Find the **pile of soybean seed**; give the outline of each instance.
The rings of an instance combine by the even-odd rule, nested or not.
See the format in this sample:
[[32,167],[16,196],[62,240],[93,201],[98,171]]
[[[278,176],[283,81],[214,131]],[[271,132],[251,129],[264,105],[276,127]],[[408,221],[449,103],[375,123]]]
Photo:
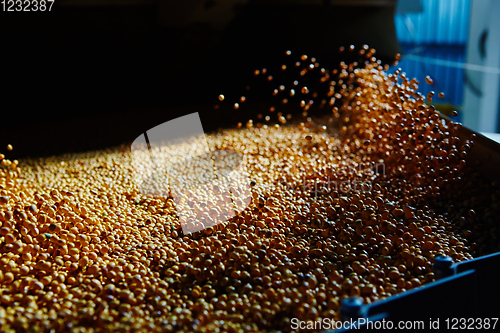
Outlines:
[[[499,250],[497,221],[499,189],[497,184],[485,182],[466,160],[475,138],[459,140],[457,132],[462,125],[441,119],[438,113],[417,90],[418,84],[399,71],[391,74],[374,58],[372,49],[363,48],[367,64],[341,64],[334,82],[332,72],[322,69],[322,80],[331,87],[325,99],[326,115],[320,118],[303,117],[295,122],[280,114],[279,123],[248,121],[246,128],[222,130],[206,136],[211,147],[233,150],[244,154],[251,183],[251,203],[240,215],[199,232],[183,235],[172,197],[149,197],[141,194],[135,180],[128,146],[90,153],[11,161],[3,154],[0,175],[0,327],[6,332],[70,331],[75,332],[143,331],[148,332],[236,332],[291,331],[291,317],[303,320],[339,319],[339,303],[348,296],[359,296],[369,303],[418,287],[435,279],[432,269],[433,257],[446,254],[458,262]],[[305,99],[301,104],[306,114],[309,104]],[[295,90],[305,95],[311,92],[299,87]]]

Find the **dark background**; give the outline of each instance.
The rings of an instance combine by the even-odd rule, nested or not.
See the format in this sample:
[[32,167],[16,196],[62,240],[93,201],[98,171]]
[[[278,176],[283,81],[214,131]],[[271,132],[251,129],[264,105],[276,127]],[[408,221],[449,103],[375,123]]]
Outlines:
[[[263,105],[268,105],[272,88],[297,76],[293,71],[281,72],[278,68],[283,63],[293,63],[303,53],[316,57],[323,67],[332,68],[348,55],[338,55],[338,46],[354,44],[358,47],[365,43],[377,49],[377,57],[388,63],[399,49],[396,39],[393,16],[395,5],[393,1],[352,1],[353,5],[335,5],[328,2],[300,5],[265,4],[252,2],[234,8],[234,19],[221,31],[215,31],[209,24],[193,22],[175,26],[160,17],[157,3],[118,5],[86,5],[85,1],[73,6],[56,0],[51,12],[0,12],[0,69],[1,90],[0,99],[0,153],[9,142],[15,147],[8,157],[39,156],[99,149],[133,141],[139,134],[161,123],[185,114],[199,111],[206,131],[233,125],[255,115]],[[267,67],[275,79],[272,83],[252,75],[254,69]],[[247,96],[247,102],[237,111],[229,107],[242,95]],[[213,109],[221,92],[227,97],[219,110]],[[293,57],[284,57],[287,49],[293,50]]]

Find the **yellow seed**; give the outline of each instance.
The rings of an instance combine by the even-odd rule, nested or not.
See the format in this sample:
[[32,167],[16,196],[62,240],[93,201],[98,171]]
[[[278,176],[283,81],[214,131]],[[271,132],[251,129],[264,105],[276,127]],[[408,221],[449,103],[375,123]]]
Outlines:
[[4,274],[3,282],[7,284],[9,284],[13,282],[14,280],[14,276],[12,272],[8,272]]

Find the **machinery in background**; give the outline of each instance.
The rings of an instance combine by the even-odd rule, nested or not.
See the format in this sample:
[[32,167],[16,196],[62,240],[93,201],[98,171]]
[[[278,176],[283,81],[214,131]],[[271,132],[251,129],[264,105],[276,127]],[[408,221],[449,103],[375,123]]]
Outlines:
[[465,126],[480,132],[498,132],[499,127],[500,97],[500,19],[500,1],[492,0],[472,0],[471,5],[470,23],[465,70],[465,81],[463,111],[463,122]]

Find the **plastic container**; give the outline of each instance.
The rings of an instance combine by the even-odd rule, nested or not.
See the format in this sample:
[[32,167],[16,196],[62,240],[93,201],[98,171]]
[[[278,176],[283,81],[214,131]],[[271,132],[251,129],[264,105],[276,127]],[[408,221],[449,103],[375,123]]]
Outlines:
[[[390,330],[389,321],[396,327],[402,322],[407,325],[421,325],[417,330],[426,332],[433,330],[451,328],[453,318],[499,318],[500,310],[498,303],[500,296],[500,289],[498,277],[500,273],[500,252],[468,261],[455,264],[446,259],[446,269],[452,274],[423,286],[367,305],[359,305],[360,299],[356,301],[351,298],[345,299],[341,306],[341,313],[347,311],[351,317],[342,316],[342,321],[348,321],[352,318],[359,326],[341,329],[328,332],[342,332],[362,330],[375,330],[382,329],[384,321],[386,330]],[[435,271],[443,270],[442,262],[435,266]],[[353,304],[357,304],[357,314],[353,308]],[[500,323],[497,323],[496,328],[500,330]],[[364,319],[357,322],[358,318]]]

